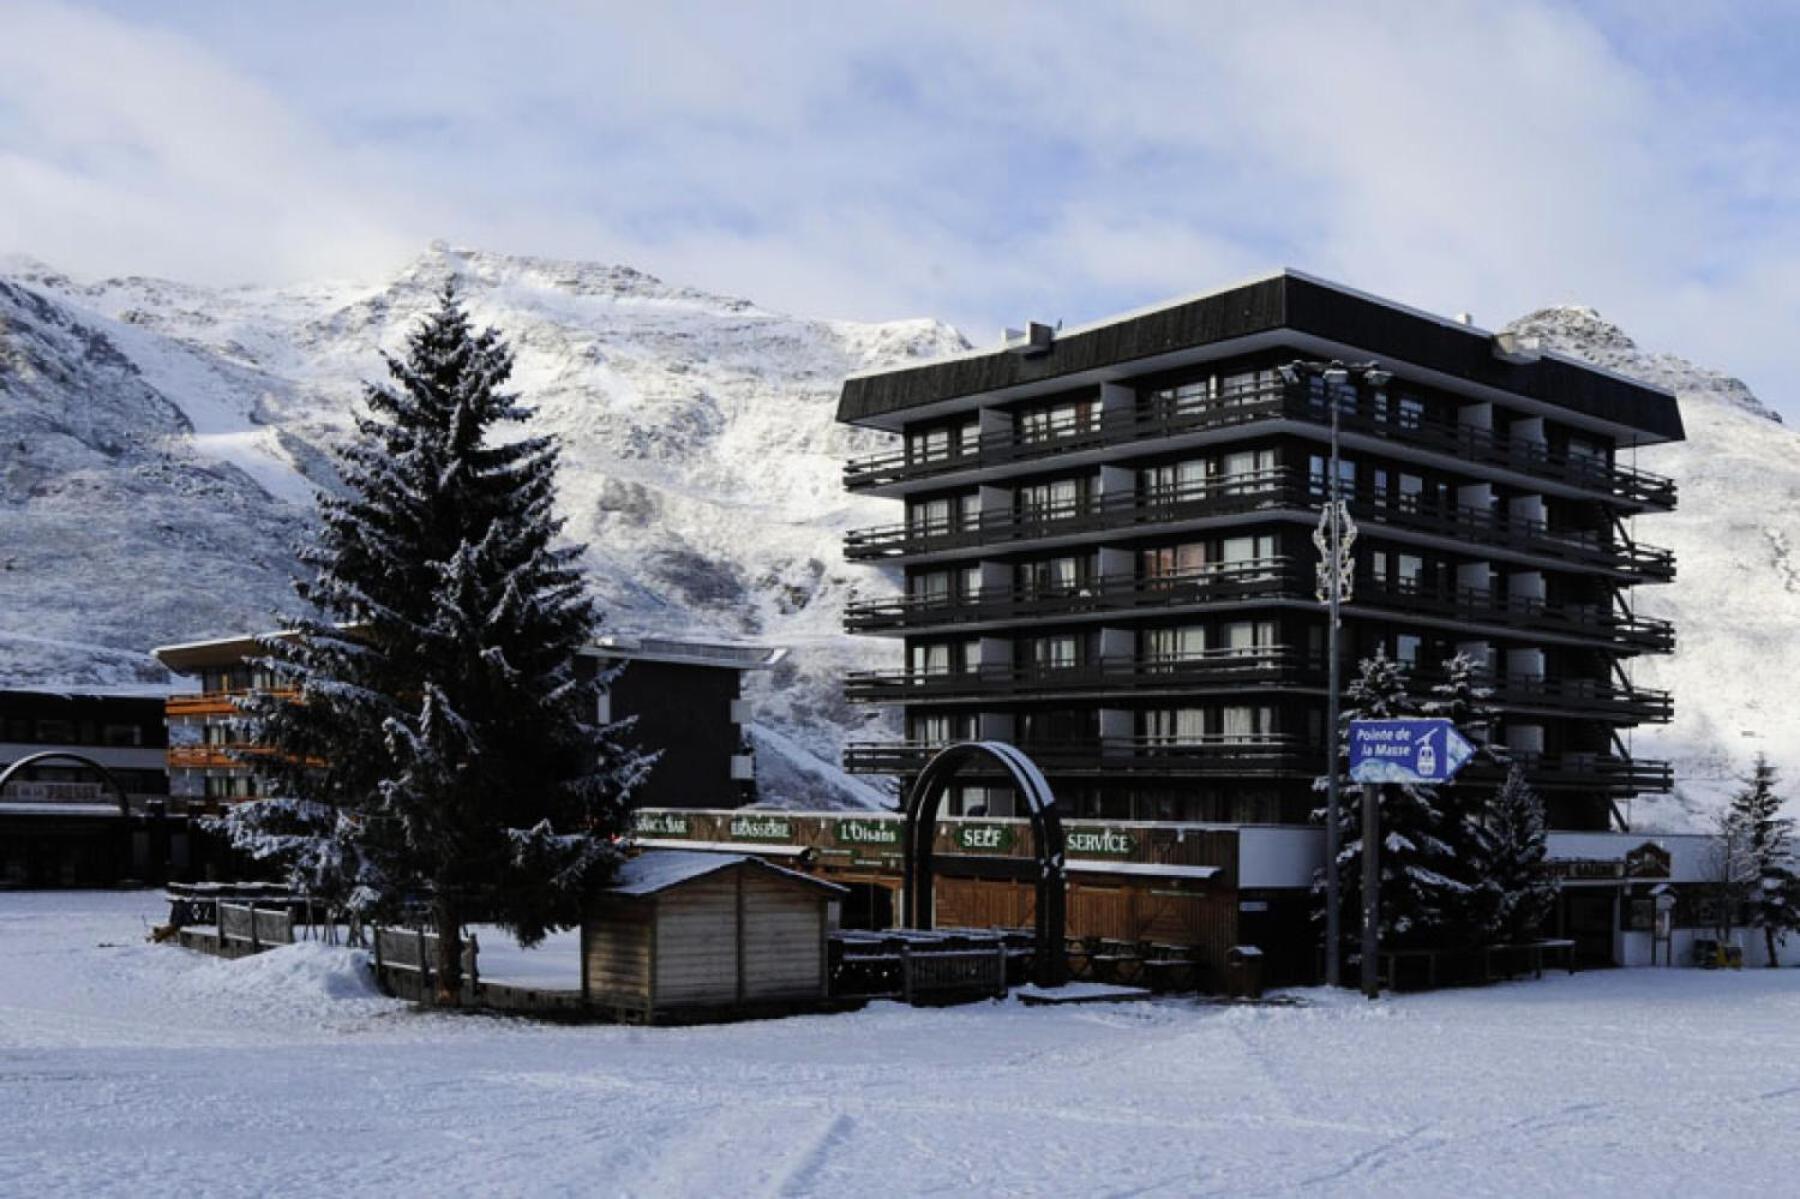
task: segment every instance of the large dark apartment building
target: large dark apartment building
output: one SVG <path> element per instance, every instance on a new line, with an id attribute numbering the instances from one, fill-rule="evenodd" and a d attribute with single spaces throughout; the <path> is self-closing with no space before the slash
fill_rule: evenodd
<path id="1" fill-rule="evenodd" d="M 1115 820 L 1305 824 L 1325 762 L 1326 617 L 1317 595 L 1315 531 L 1328 489 L 1332 406 L 1340 429 L 1339 486 L 1359 531 L 1340 641 L 1346 682 L 1358 660 L 1380 652 L 1409 665 L 1422 691 L 1458 652 L 1480 664 L 1499 714 L 1489 733 L 1527 767 L 1559 829 L 1622 827 L 1631 796 L 1670 787 L 1670 767 L 1629 753 L 1631 728 L 1670 719 L 1671 697 L 1632 682 L 1634 659 L 1672 650 L 1675 630 L 1634 610 L 1633 589 L 1673 579 L 1673 555 L 1636 539 L 1636 518 L 1673 509 L 1674 483 L 1633 465 L 1634 449 L 1684 436 L 1673 395 L 1536 346 L 1288 271 L 1237 286 L 1060 332 L 1035 325 L 1003 346 L 848 379 L 838 419 L 895 435 L 893 449 L 847 465 L 849 490 L 902 502 L 902 520 L 848 535 L 847 558 L 893 566 L 901 592 L 851 604 L 848 629 L 896 640 L 899 669 L 851 677 L 849 698 L 903 709 L 905 740 L 849 746 L 849 770 L 909 776 L 946 742 L 990 737 L 1019 744 L 1043 767 L 1068 815 Z M 949 799 L 951 815 L 1013 816 L 1011 792 L 976 776 Z M 1378 363 L 1343 380 L 1294 363 Z"/>

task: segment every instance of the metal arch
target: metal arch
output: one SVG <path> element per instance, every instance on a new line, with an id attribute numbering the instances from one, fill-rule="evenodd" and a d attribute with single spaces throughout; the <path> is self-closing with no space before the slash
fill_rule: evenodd
<path id="1" fill-rule="evenodd" d="M 47 760 L 59 760 L 73 762 L 86 766 L 98 773 L 117 798 L 121 816 L 129 816 L 129 802 L 127 792 L 110 770 L 97 761 L 84 755 L 66 751 L 54 750 L 30 754 L 12 763 L 0 772 L 0 792 L 12 780 L 15 774 L 25 768 Z"/>
<path id="2" fill-rule="evenodd" d="M 949 783 L 971 761 L 985 756 L 1004 768 L 1025 800 L 1031 821 L 1037 864 L 1035 916 L 1036 948 L 1034 979 L 1041 986 L 1059 986 L 1067 980 L 1065 835 L 1051 789 L 1037 765 L 1017 747 L 1002 741 L 953 743 L 937 753 L 922 770 L 907 797 L 904 873 L 906 926 L 923 930 L 934 926 L 934 844 L 939 806 Z"/>

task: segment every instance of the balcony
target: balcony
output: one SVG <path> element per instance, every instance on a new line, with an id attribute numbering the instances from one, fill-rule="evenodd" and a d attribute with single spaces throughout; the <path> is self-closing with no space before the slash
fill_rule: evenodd
<path id="1" fill-rule="evenodd" d="M 1019 746 L 1049 777 L 1162 778 L 1275 778 L 1312 779 L 1320 775 L 1325 756 L 1325 747 L 1292 736 L 1268 734 L 1248 737 L 1217 736 L 1178 742 L 1150 737 L 1104 738 L 1082 743 Z M 1470 765 L 1458 776 L 1458 786 L 1496 787 L 1516 760 L 1534 787 L 1544 792 L 1590 792 L 1618 799 L 1637 794 L 1670 791 L 1673 781 L 1672 767 L 1665 761 L 1629 758 L 1600 753 L 1514 754 L 1505 766 L 1482 760 Z M 917 774 L 944 745 L 932 741 L 853 742 L 844 747 L 843 766 L 853 774 Z M 999 773 L 990 763 L 965 767 L 971 774 Z"/>
<path id="2" fill-rule="evenodd" d="M 982 512 L 968 522 L 914 522 L 851 531 L 845 536 L 844 555 L 850 561 L 904 561 L 938 557 L 967 557 L 995 549 L 1009 550 L 1095 535 L 1114 537 L 1166 532 L 1183 525 L 1253 515 L 1312 524 L 1324 499 L 1323 484 L 1287 467 L 1224 477 L 1197 486 L 1156 493 L 1103 495 L 1078 504 Z M 1542 522 L 1474 506 L 1420 504 L 1412 497 L 1352 497 L 1351 514 L 1374 536 L 1385 530 L 1400 540 L 1447 543 L 1469 552 L 1495 546 L 1514 556 L 1544 560 L 1555 565 L 1602 572 L 1628 584 L 1671 581 L 1676 571 L 1672 551 L 1581 531 L 1554 530 Z"/>
<path id="3" fill-rule="evenodd" d="M 851 491 L 870 492 L 933 482 L 953 483 L 958 475 L 1022 464 L 1257 425 L 1291 427 L 1316 438 L 1330 422 L 1327 401 L 1294 388 L 1275 386 L 1232 393 L 1210 402 L 1173 404 L 1150 401 L 1031 437 L 1007 431 L 928 451 L 912 448 L 855 459 L 844 468 L 844 485 Z M 1551 483 L 1613 502 L 1641 508 L 1672 509 L 1677 491 L 1673 480 L 1584 454 L 1553 450 L 1540 442 L 1453 422 L 1410 415 L 1393 417 L 1346 404 L 1340 408 L 1339 423 L 1349 445 L 1383 442 L 1444 459 L 1449 469 L 1465 471 L 1471 463 Z"/>
<path id="4" fill-rule="evenodd" d="M 1309 745 L 1300 738 L 1271 734 L 1238 737 L 1223 735 L 1174 742 L 1166 738 L 1140 737 L 1104 738 L 1085 743 L 1023 744 L 1019 747 L 1047 773 L 1064 776 L 1146 774 L 1151 776 L 1210 777 L 1276 777 L 1309 778 L 1318 772 L 1324 757 L 1324 747 Z M 898 741 L 851 743 L 844 748 L 844 769 L 853 773 L 901 774 L 916 773 L 944 746 L 940 743 Z M 988 772 L 988 767 L 968 767 L 976 773 Z"/>
<path id="5" fill-rule="evenodd" d="M 860 672 L 847 676 L 844 694 L 853 703 L 911 703 L 926 700 L 983 700 L 1013 697 L 1039 698 L 1101 694 L 1135 695 L 1216 690 L 1235 692 L 1289 689 L 1322 682 L 1323 662 L 1294 646 L 1214 650 L 1177 658 L 1142 659 L 1124 656 L 1068 665 L 996 665 L 960 672 Z"/>
<path id="6" fill-rule="evenodd" d="M 1323 659 L 1292 646 L 1220 649 L 1177 658 L 1114 657 L 1067 665 L 987 665 L 964 671 L 856 672 L 846 677 L 845 696 L 852 703 L 902 705 L 993 702 L 1113 696 L 1127 699 L 1168 694 L 1187 695 L 1217 692 L 1236 695 L 1259 691 L 1296 691 L 1324 693 L 1325 673 Z M 1540 713 L 1625 724 L 1666 723 L 1672 719 L 1672 700 L 1666 691 L 1630 687 L 1604 680 L 1516 675 L 1482 682 L 1493 692 L 1489 702 L 1504 713 Z M 1441 675 L 1414 672 L 1414 693 L 1424 697 Z"/>
<path id="7" fill-rule="evenodd" d="M 1190 574 L 1144 578 L 1133 575 L 1103 576 L 1069 586 L 1013 589 L 964 597 L 932 594 L 859 601 L 846 605 L 845 626 L 852 633 L 917 633 L 1003 627 L 1040 620 L 1081 621 L 1228 605 L 1317 606 L 1312 565 L 1278 557 L 1220 564 Z M 1623 653 L 1671 651 L 1675 641 L 1669 622 L 1643 618 L 1600 604 L 1560 604 L 1483 589 L 1428 589 L 1408 581 L 1359 579 L 1346 614 L 1396 616 L 1445 627 L 1486 626 L 1504 636 L 1581 642 Z"/>

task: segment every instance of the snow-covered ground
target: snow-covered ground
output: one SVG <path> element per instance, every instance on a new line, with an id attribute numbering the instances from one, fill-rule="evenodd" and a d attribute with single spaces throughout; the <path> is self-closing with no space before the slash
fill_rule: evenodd
<path id="1" fill-rule="evenodd" d="M 936 1012 L 880 1004 L 858 1014 L 679 1030 L 540 1025 L 516 1019 L 419 1013 L 373 994 L 345 952 L 303 945 L 231 963 L 141 943 L 160 906 L 152 893 L 0 894 L 0 1195 L 239 1194 L 1005 1195 L 1782 1195 L 1800 1168 L 1800 972 L 1617 971 L 1375 1003 L 1309 992 L 1300 1007 L 1212 1007 L 1185 1000 L 1045 1009 L 1004 1002 Z"/>

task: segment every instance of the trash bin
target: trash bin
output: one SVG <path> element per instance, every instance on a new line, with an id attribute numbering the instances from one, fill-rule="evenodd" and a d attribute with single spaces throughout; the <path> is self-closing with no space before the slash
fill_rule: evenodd
<path id="1" fill-rule="evenodd" d="M 1228 995 L 1235 998 L 1261 998 L 1263 982 L 1263 952 L 1258 946 L 1238 945 L 1227 950 L 1225 963 L 1226 987 Z"/>

